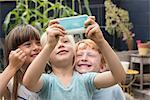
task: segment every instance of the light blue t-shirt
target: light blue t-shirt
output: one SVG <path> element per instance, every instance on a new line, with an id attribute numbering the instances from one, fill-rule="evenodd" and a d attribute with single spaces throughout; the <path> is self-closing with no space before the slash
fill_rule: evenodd
<path id="1" fill-rule="evenodd" d="M 115 85 L 107 88 L 105 88 L 98 90 L 97 89 L 94 93 L 93 98 L 92 100 L 125 100 L 125 96 L 120 86 L 119 85 Z"/>
<path id="2" fill-rule="evenodd" d="M 79 74 L 78 72 L 74 72 L 71 83 L 70 84 L 68 87 L 64 87 L 60 82 L 60 81 L 57 76 L 52 73 L 50 74 L 44 74 L 43 73 L 42 78 L 44 82 L 43 86 L 40 92 L 39 91 L 39 96 L 40 96 L 42 100 L 92 100 L 92 95 L 93 97 L 94 90 L 96 90 L 96 88 L 94 84 L 94 79 L 97 73 L 91 72 L 93 73 Z"/>

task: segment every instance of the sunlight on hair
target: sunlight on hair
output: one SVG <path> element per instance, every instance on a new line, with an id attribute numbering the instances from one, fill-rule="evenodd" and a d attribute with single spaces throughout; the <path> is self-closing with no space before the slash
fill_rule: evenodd
<path id="1" fill-rule="evenodd" d="M 42 35 L 40 40 L 42 47 L 45 46 L 45 45 L 47 41 L 47 35 L 45 31 Z"/>
<path id="2" fill-rule="evenodd" d="M 73 46 L 74 48 L 75 46 L 75 41 L 73 36 L 71 35 L 67 35 L 68 39 L 69 39 Z"/>
<path id="3" fill-rule="evenodd" d="M 98 51 L 99 51 L 98 47 L 95 43 L 94 41 L 93 43 L 93 41 L 89 39 L 84 39 L 86 40 L 83 40 L 79 42 L 78 42 L 76 46 L 77 46 L 77 50 L 81 50 L 80 49 L 82 50 L 88 48 L 86 47 L 90 47 L 90 48 L 95 50 Z"/>

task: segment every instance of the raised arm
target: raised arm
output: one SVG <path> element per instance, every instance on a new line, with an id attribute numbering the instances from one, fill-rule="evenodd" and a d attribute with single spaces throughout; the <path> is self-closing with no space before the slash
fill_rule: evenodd
<path id="1" fill-rule="evenodd" d="M 122 66 L 118 57 L 112 49 L 108 43 L 104 38 L 99 26 L 96 22 L 95 22 L 93 17 L 89 17 L 87 21 L 85 22 L 85 26 L 87 26 L 87 28 L 85 34 L 88 38 L 92 39 L 98 46 L 102 54 L 105 58 L 109 67 L 111 72 L 109 72 L 99 73 L 96 77 L 94 81 L 97 88 L 106 87 L 113 85 L 116 83 L 120 82 L 124 80 L 125 80 L 125 76 L 126 76 L 125 72 Z"/>
<path id="2" fill-rule="evenodd" d="M 9 57 L 9 64 L 6 68 L 0 75 L 0 97 L 3 95 L 7 88 L 7 84 L 8 84 L 10 80 L 15 74 L 23 65 L 25 61 L 26 58 L 25 53 L 22 53 L 24 52 L 20 49 L 16 49 L 15 51 L 11 51 Z"/>
<path id="3" fill-rule="evenodd" d="M 15 69 L 10 69 L 8 65 L 7 68 L 2 72 L 4 73 L 0 74 L 0 99 L 3 95 L 4 97 L 4 94 L 7 89 L 7 85 L 12 77 L 15 75 L 16 71 Z"/>
<path id="4" fill-rule="evenodd" d="M 23 80 L 23 84 L 30 90 L 36 92 L 40 91 L 41 87 L 42 89 L 43 83 L 43 79 L 42 81 L 41 76 L 44 71 L 46 64 L 47 61 L 49 61 L 49 57 L 51 53 L 58 41 L 59 36 L 63 36 L 65 32 L 64 31 L 62 27 L 58 25 L 59 24 L 52 21 L 51 23 L 50 21 L 50 25 L 47 29 L 45 34 L 46 38 L 45 37 L 46 41 L 45 39 L 46 42 L 44 43 L 45 45 L 42 50 L 38 55 L 33 61 L 30 65 L 25 74 Z"/>

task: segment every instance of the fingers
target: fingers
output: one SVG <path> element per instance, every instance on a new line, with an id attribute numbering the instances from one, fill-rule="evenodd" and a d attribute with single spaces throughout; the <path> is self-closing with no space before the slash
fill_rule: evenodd
<path id="1" fill-rule="evenodd" d="M 47 29 L 46 30 L 48 34 L 50 33 L 55 33 L 53 35 L 57 36 L 55 37 L 62 36 L 66 35 L 65 29 L 59 24 L 58 19 L 53 19 L 55 20 L 51 20 L 49 23 L 49 25 Z M 53 34 L 51 34 L 51 35 L 52 35 Z"/>
<path id="2" fill-rule="evenodd" d="M 91 25 L 89 26 L 88 26 L 85 32 L 85 35 L 88 36 L 89 31 L 92 30 L 95 26 L 96 25 Z"/>
<path id="3" fill-rule="evenodd" d="M 9 53 L 12 55 L 17 53 L 22 49 L 19 48 L 15 50 L 13 50 Z"/>
<path id="4" fill-rule="evenodd" d="M 48 26 L 50 26 L 54 24 L 59 24 L 58 20 L 56 19 L 52 20 L 48 23 Z"/>
<path id="5" fill-rule="evenodd" d="M 86 28 L 87 27 L 89 27 L 87 26 L 97 23 L 95 21 L 95 17 L 93 16 L 89 16 L 87 20 L 86 20 L 84 24 Z"/>
<path id="6" fill-rule="evenodd" d="M 59 36 L 64 36 L 66 34 L 65 31 L 60 28 L 54 27 L 49 27 L 45 30 L 47 31 L 47 35 L 54 36 L 58 35 Z"/>
<path id="7" fill-rule="evenodd" d="M 95 32 L 95 28 L 91 28 L 87 34 L 88 37 L 91 37 L 95 35 L 96 33 Z"/>
<path id="8" fill-rule="evenodd" d="M 62 30 L 65 31 L 65 30 L 61 25 L 57 24 L 54 24 L 49 27 L 53 28 L 57 28 Z"/>
<path id="9" fill-rule="evenodd" d="M 53 29 L 56 33 L 57 30 L 58 34 L 56 35 L 61 35 L 62 37 L 65 33 L 65 32 L 63 27 L 59 25 L 59 23 L 57 19 L 53 19 L 55 20 L 51 20 L 49 23 L 49 25 L 47 29 L 46 29 L 48 33 L 48 29 L 49 30 L 51 30 L 51 33 Z M 52 29 L 50 29 L 50 28 L 51 28 Z"/>
<path id="10" fill-rule="evenodd" d="M 25 57 L 26 59 L 26 55 L 23 51 L 19 51 L 21 52 L 18 52 L 18 58 L 24 61 Z"/>
<path id="11" fill-rule="evenodd" d="M 18 70 L 25 62 L 27 58 L 26 54 L 19 48 L 14 51 L 11 51 L 9 57 L 9 65 L 16 68 Z"/>
<path id="12" fill-rule="evenodd" d="M 88 17 L 95 21 L 96 20 L 95 16 L 90 16 Z"/>
<path id="13" fill-rule="evenodd" d="M 21 49 L 19 48 L 15 50 L 12 52 L 16 52 L 17 53 L 21 51 Z"/>
<path id="14" fill-rule="evenodd" d="M 10 53 L 10 57 L 14 58 L 15 59 L 21 59 L 25 57 L 27 55 L 19 48 L 14 51 L 11 51 Z"/>

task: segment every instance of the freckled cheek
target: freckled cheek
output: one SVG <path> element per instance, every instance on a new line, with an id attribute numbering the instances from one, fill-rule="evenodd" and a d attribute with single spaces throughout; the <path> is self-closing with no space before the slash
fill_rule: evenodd
<path id="1" fill-rule="evenodd" d="M 101 59 L 94 59 L 93 62 L 93 64 L 98 65 L 102 64 L 101 63 Z"/>
<path id="2" fill-rule="evenodd" d="M 42 50 L 43 47 L 41 46 L 39 46 L 39 50 Z"/>
<path id="3" fill-rule="evenodd" d="M 79 63 L 80 59 L 79 57 L 76 57 L 76 64 Z"/>

